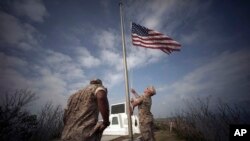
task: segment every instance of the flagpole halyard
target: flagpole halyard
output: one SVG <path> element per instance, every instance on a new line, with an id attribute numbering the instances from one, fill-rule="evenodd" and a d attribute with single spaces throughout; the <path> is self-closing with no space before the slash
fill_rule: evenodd
<path id="1" fill-rule="evenodd" d="M 123 60 L 125 72 L 124 70 L 125 81 L 126 95 L 126 107 L 128 123 L 128 129 L 129 137 L 131 141 L 133 140 L 132 123 L 130 109 L 129 111 L 130 107 L 130 97 L 129 93 L 128 76 L 127 64 L 126 55 L 125 38 L 124 33 L 123 16 L 123 5 L 122 0 L 120 0 L 119 4 L 120 8 L 120 13 L 121 27 L 122 39 L 123 55 Z"/>

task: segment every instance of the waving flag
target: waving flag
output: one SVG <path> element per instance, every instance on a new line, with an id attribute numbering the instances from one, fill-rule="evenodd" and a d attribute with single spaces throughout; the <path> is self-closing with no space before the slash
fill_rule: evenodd
<path id="1" fill-rule="evenodd" d="M 132 23 L 132 41 L 133 45 L 142 47 L 155 49 L 159 49 L 168 54 L 169 54 L 174 51 L 180 51 L 181 45 L 181 44 L 169 37 L 157 31 L 150 29 L 147 28 L 135 23 Z"/>

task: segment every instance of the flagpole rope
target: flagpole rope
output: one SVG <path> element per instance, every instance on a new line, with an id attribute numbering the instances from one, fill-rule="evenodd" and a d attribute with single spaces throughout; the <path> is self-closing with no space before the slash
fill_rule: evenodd
<path id="1" fill-rule="evenodd" d="M 133 88 L 133 70 L 132 63 L 133 63 L 132 61 L 130 65 L 131 69 L 130 67 L 131 71 L 131 80 L 130 78 L 131 82 L 131 88 Z M 132 21 L 130 21 L 130 31 L 132 31 Z M 133 52 L 133 48 L 131 48 L 131 54 L 134 55 L 132 57 L 136 56 L 132 53 Z"/>
<path id="2" fill-rule="evenodd" d="M 131 76 L 131 79 L 130 79 L 131 80 L 131 83 L 130 83 L 131 84 L 131 88 L 133 88 L 133 68 L 132 67 L 130 68 L 131 75 L 130 75 Z M 131 65 L 132 66 L 132 65 Z"/>

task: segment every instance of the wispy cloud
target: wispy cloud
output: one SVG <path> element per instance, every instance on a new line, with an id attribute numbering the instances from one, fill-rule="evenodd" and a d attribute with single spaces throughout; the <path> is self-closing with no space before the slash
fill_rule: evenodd
<path id="1" fill-rule="evenodd" d="M 220 98 L 227 102 L 234 103 L 239 103 L 245 101 L 249 101 L 250 81 L 249 79 L 250 75 L 250 68 L 248 64 L 248 60 L 250 59 L 250 54 L 249 50 L 242 50 L 234 53 L 230 52 L 225 52 L 217 56 L 216 56 L 193 71 L 189 73 L 181 79 L 172 84 L 168 84 L 164 86 L 159 87 L 158 92 L 165 98 L 163 105 L 168 106 L 177 107 L 182 103 L 184 99 L 191 99 L 195 97 L 206 97 L 211 96 L 216 99 Z"/>
<path id="2" fill-rule="evenodd" d="M 10 89 L 14 87 L 15 88 L 26 88 L 32 84 L 32 81 L 27 80 L 23 74 L 21 73 L 19 68 L 22 67 L 26 68 L 27 66 L 27 62 L 19 58 L 14 57 L 5 55 L 6 54 L 1 53 L 0 56 L 1 60 L 0 71 L 1 76 L 0 79 L 0 87 L 2 90 L 6 89 Z M 2 60 L 3 59 L 5 60 Z"/>
<path id="3" fill-rule="evenodd" d="M 112 68 L 114 68 L 118 71 L 121 71 L 123 69 L 123 65 L 122 56 L 121 57 L 122 52 L 117 52 L 109 50 L 102 50 L 101 53 L 101 58 L 103 62 L 103 63 Z"/>
<path id="4" fill-rule="evenodd" d="M 15 56 L 8 56 L 1 52 L 0 53 L 0 68 L 3 69 L 7 67 L 16 68 L 23 67 L 27 67 L 28 65 L 28 63 L 26 61 L 19 58 Z"/>
<path id="5" fill-rule="evenodd" d="M 81 66 L 87 68 L 91 68 L 99 66 L 101 62 L 98 58 L 93 56 L 86 48 L 82 47 L 76 47 L 75 50 L 76 58 L 79 64 L 81 64 Z"/>
<path id="6" fill-rule="evenodd" d="M 18 1 L 14 1 L 14 2 L 13 6 L 14 10 L 18 15 L 27 17 L 33 21 L 38 22 L 43 22 L 46 15 L 47 17 L 48 13 L 46 9 L 46 8 L 43 3 L 42 0 L 20 0 Z"/>
<path id="7" fill-rule="evenodd" d="M 31 25 L 27 23 L 22 23 L 15 17 L 11 15 L 0 11 L 0 21 L 1 19 L 0 28 L 1 31 L 0 36 L 0 40 L 2 43 L 6 43 L 12 45 L 12 46 L 21 48 L 27 50 L 29 50 L 37 46 L 38 46 L 38 39 L 34 37 L 40 36 L 37 30 Z"/>
<path id="8" fill-rule="evenodd" d="M 132 68 L 138 69 L 147 65 L 160 61 L 162 57 L 166 56 L 167 55 L 160 50 L 148 49 L 147 49 L 139 47 L 134 46 L 129 48 L 132 48 L 128 54 L 127 61 L 128 61 L 128 65 L 130 69 L 134 69 Z"/>
<path id="9" fill-rule="evenodd" d="M 119 72 L 111 71 L 105 75 L 104 80 L 106 80 L 107 83 L 105 85 L 109 87 L 107 88 L 112 88 L 118 84 L 121 83 L 124 78 L 123 76 L 124 76 L 122 72 Z"/>
<path id="10" fill-rule="evenodd" d="M 72 61 L 71 57 L 61 53 L 49 50 L 45 50 L 45 52 L 40 52 L 45 59 L 39 62 L 34 62 L 29 60 L 28 62 L 20 58 L 7 55 L 3 53 L 0 54 L 0 58 L 3 59 L 1 63 L 0 72 L 3 77 L 0 78 L 0 87 L 4 89 L 19 89 L 28 88 L 35 91 L 38 95 L 40 100 L 44 102 L 40 103 L 43 104 L 50 100 L 57 104 L 65 104 L 66 96 L 71 92 L 75 91 L 81 87 L 78 83 L 82 83 L 82 84 L 86 83 L 85 76 L 83 71 L 78 64 Z"/>
<path id="11" fill-rule="evenodd" d="M 117 33 L 114 31 L 110 29 L 111 30 L 101 30 L 99 31 L 97 30 L 94 36 L 94 41 L 92 42 L 95 42 L 98 46 L 99 47 L 103 49 L 109 48 L 110 49 L 115 49 L 115 48 L 118 43 Z"/>
<path id="12" fill-rule="evenodd" d="M 177 41 L 182 41 L 182 43 L 189 43 L 194 41 L 198 38 L 201 33 L 201 29 L 207 18 L 211 18 L 208 16 L 204 16 L 204 14 L 209 8 L 211 4 L 211 1 L 202 2 L 196 1 L 192 1 L 170 0 L 162 0 L 146 1 L 148 2 L 142 1 L 132 1 L 132 0 L 128 2 L 128 8 L 126 9 L 128 20 L 133 20 L 131 21 L 137 22 L 149 28 L 160 31 L 171 37 L 177 37 Z M 189 27 L 190 30 L 186 30 L 185 27 Z M 143 2 L 143 7 L 141 6 Z M 185 29 L 185 31 L 182 30 Z"/>

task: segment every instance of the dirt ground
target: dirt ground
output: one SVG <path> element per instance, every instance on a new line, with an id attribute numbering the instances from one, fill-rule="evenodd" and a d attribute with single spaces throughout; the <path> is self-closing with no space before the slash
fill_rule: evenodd
<path id="1" fill-rule="evenodd" d="M 156 132 L 155 131 L 155 135 L 156 141 L 186 141 L 184 139 L 180 139 L 180 138 L 176 136 L 176 134 L 168 132 L 170 131 L 164 130 L 160 130 Z"/>
<path id="2" fill-rule="evenodd" d="M 169 131 L 165 130 L 159 130 L 155 132 L 155 135 L 156 141 L 186 141 L 183 139 L 181 139 L 177 137 L 174 133 L 170 133 Z M 111 141 L 122 141 L 128 139 L 128 136 L 122 136 L 113 140 Z M 135 138 L 133 139 L 137 141 L 136 138 L 137 138 L 141 135 L 138 134 L 133 136 Z"/>
<path id="3" fill-rule="evenodd" d="M 159 130 L 155 132 L 155 135 L 156 141 L 186 141 L 183 139 L 181 139 L 177 137 L 174 133 L 171 133 L 167 130 Z M 130 136 L 122 136 L 115 139 L 109 141 L 128 141 L 129 137 Z M 133 136 L 134 140 L 135 141 L 140 141 L 137 139 L 140 135 L 141 134 L 136 134 Z M 58 139 L 59 140 L 52 140 L 55 141 L 62 141 Z"/>

